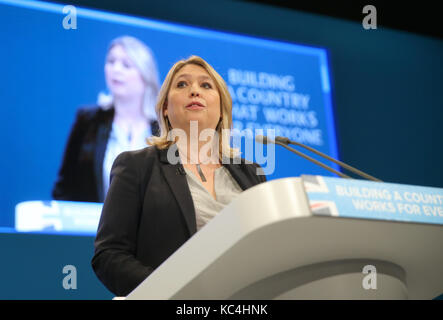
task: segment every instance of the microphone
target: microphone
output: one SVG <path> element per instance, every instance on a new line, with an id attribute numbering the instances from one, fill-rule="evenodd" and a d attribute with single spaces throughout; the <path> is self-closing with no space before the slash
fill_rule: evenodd
<path id="1" fill-rule="evenodd" d="M 326 159 L 331 161 L 348 170 L 364 178 L 369 180 L 381 182 L 382 181 L 353 167 L 345 163 L 335 159 L 315 149 L 301 143 L 293 141 L 286 137 L 276 136 L 274 140 L 262 135 L 256 135 L 256 141 L 263 144 L 267 144 L 272 143 L 283 146 L 285 148 L 306 159 L 307 160 L 312 162 L 331 172 L 332 172 L 343 178 L 351 178 L 351 177 L 340 172 L 339 172 L 332 168 L 303 153 L 288 146 L 289 144 L 293 144 L 299 146 L 308 150 Z"/>
<path id="2" fill-rule="evenodd" d="M 257 135 L 255 138 L 256 142 L 263 144 L 273 143 L 275 142 L 270 139 L 269 140 L 271 142 L 268 142 L 268 138 L 267 136 L 261 135 Z"/>
<path id="3" fill-rule="evenodd" d="M 179 175 L 186 175 L 186 173 L 182 166 L 179 166 L 176 170 L 176 174 Z"/>

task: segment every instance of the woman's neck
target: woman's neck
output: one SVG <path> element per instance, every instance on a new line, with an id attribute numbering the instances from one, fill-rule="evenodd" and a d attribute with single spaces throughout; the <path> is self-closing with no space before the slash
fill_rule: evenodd
<path id="1" fill-rule="evenodd" d="M 115 98 L 114 101 L 115 114 L 114 119 L 117 123 L 124 123 L 131 126 L 136 125 L 142 122 L 146 123 L 147 119 L 143 111 L 143 100 L 140 98 L 125 98 L 127 99 L 119 98 Z"/>
<path id="2" fill-rule="evenodd" d="M 212 137 L 211 140 L 204 141 L 192 140 L 192 144 L 189 138 L 184 142 L 180 142 L 180 140 L 176 143 L 179 150 L 180 157 L 183 164 L 219 164 L 218 141 L 214 141 Z"/>

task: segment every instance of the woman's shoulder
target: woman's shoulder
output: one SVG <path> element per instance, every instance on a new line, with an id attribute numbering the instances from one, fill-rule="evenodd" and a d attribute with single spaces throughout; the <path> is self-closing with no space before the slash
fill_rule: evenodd
<path id="1" fill-rule="evenodd" d="M 144 148 L 136 150 L 130 151 L 125 151 L 120 154 L 117 158 L 123 159 L 123 161 L 129 161 L 133 162 L 137 164 L 145 164 L 157 159 L 158 159 L 158 149 L 154 146 L 149 146 Z"/>
<path id="2" fill-rule="evenodd" d="M 145 148 L 137 150 L 131 151 L 127 151 L 120 153 L 114 161 L 113 168 L 111 172 L 111 176 L 115 174 L 121 173 L 125 172 L 136 180 L 140 181 L 142 186 L 145 186 L 153 169 L 158 166 L 158 150 L 154 146 L 150 146 Z"/>
<path id="3" fill-rule="evenodd" d="M 101 107 L 97 105 L 85 105 L 80 107 L 77 111 L 77 112 L 76 116 L 78 120 L 88 121 L 92 121 L 97 120 L 97 121 L 104 120 L 110 118 L 112 118 L 114 114 L 114 109 L 112 108 L 108 109 L 104 109 Z"/>
<path id="4" fill-rule="evenodd" d="M 261 166 L 257 163 L 246 159 L 239 156 L 236 156 L 231 158 L 225 157 L 222 158 L 223 163 L 237 165 L 248 167 L 252 166 L 253 167 L 259 167 Z"/>
<path id="5" fill-rule="evenodd" d="M 254 175 L 255 175 L 265 176 L 263 169 L 260 164 L 257 163 L 238 156 L 231 158 L 223 158 L 223 163 L 225 163 L 231 165 L 237 166 L 243 171 L 245 171 Z"/>
<path id="6" fill-rule="evenodd" d="M 244 165 L 248 167 L 249 170 L 254 172 L 256 175 L 260 175 L 265 176 L 263 169 L 260 164 L 259 164 L 255 162 L 249 161 L 245 159 L 244 161 Z"/>

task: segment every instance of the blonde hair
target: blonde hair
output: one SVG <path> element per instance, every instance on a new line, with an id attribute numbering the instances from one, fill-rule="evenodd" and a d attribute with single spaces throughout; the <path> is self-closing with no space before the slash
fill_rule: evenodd
<path id="1" fill-rule="evenodd" d="M 159 78 L 156 61 L 150 48 L 141 41 L 131 36 L 122 36 L 113 40 L 109 45 L 107 53 L 115 46 L 118 45 L 122 46 L 128 56 L 134 63 L 141 75 L 145 83 L 145 88 L 143 110 L 146 117 L 151 120 L 156 120 L 155 105 L 159 89 Z M 97 100 L 97 104 L 104 109 L 108 109 L 113 105 L 114 99 L 112 94 L 107 94 L 100 92 Z"/>
<path id="2" fill-rule="evenodd" d="M 167 118 L 164 114 L 164 109 L 166 105 L 169 92 L 174 76 L 185 66 L 191 64 L 199 66 L 205 69 L 215 83 L 220 96 L 221 119 L 216 128 L 219 139 L 219 158 L 221 162 L 224 157 L 232 158 L 239 155 L 238 149 L 232 148 L 230 144 L 230 137 L 229 133 L 232 127 L 232 100 L 227 85 L 221 76 L 217 73 L 213 67 L 200 57 L 194 55 L 186 59 L 181 60 L 175 63 L 169 71 L 161 87 L 158 97 L 155 109 L 160 129 L 160 137 L 153 136 L 148 139 L 147 143 L 161 149 L 169 148 L 175 141 L 168 140 L 168 134 L 172 129 Z"/>

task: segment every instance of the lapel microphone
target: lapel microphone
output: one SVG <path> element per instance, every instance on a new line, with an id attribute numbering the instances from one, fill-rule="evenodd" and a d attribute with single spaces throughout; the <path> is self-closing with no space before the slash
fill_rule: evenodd
<path id="1" fill-rule="evenodd" d="M 183 167 L 181 166 L 179 166 L 176 170 L 176 174 L 179 175 L 186 175 L 186 173 Z"/>

